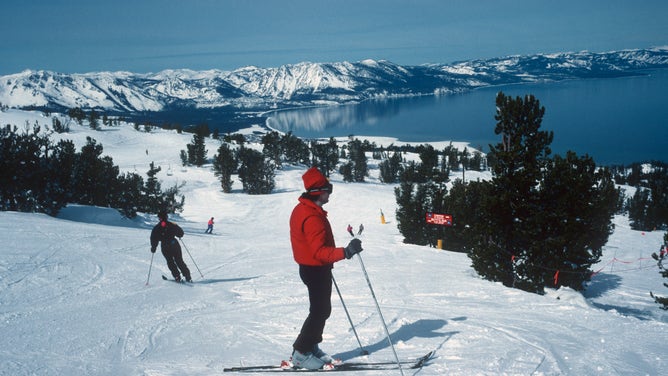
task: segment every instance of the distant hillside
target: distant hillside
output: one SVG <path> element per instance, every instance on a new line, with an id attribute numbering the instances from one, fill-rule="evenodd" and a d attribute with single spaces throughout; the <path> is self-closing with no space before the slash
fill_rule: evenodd
<path id="1" fill-rule="evenodd" d="M 127 72 L 100 72 L 81 74 L 65 74 L 47 71 L 28 71 L 0 77 L 0 104 L 22 109 L 46 109 L 56 111 L 78 107 L 131 117 L 169 114 L 169 118 L 188 124 L 188 118 L 208 119 L 212 117 L 225 118 L 231 121 L 253 116 L 260 112 L 281 108 L 359 102 L 371 98 L 444 94 L 460 92 L 483 86 L 543 81 L 640 75 L 644 70 L 668 67 L 668 47 L 599 53 L 582 52 L 532 55 L 415 66 L 402 66 L 386 61 L 365 60 L 360 62 L 314 63 L 306 62 L 274 68 L 245 67 L 232 71 L 218 71 L 166 70 L 158 73 L 138 74 Z"/>

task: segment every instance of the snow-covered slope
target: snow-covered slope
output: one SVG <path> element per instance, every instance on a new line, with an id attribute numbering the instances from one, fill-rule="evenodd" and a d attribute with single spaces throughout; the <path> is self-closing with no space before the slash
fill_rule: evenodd
<path id="1" fill-rule="evenodd" d="M 159 252 L 151 259 L 148 230 L 157 220 L 148 214 L 130 222 L 111 209 L 70 205 L 57 219 L 38 214 L 0 212 L 0 231 L 3 235 L 0 265 L 0 375 L 218 375 L 229 366 L 276 363 L 288 357 L 307 310 L 307 297 L 291 254 L 288 233 L 288 217 L 302 189 L 300 177 L 306 167 L 293 166 L 277 172 L 275 193 L 257 196 L 242 194 L 238 181 L 232 194 L 223 194 L 210 166 L 181 168 L 179 153 L 191 140 L 188 135 L 164 130 L 136 131 L 129 125 L 96 131 L 74 124 L 70 133 L 60 136 L 74 140 L 79 149 L 88 135 L 94 138 L 124 171 L 146 172 L 151 160 L 164 169 L 157 175 L 164 187 L 184 183 L 185 211 L 172 219 L 186 230 L 184 256 L 196 281 L 191 285 L 180 285 L 160 280 L 168 271 Z M 564 289 L 541 296 L 512 289 L 478 278 L 464 254 L 405 244 L 396 227 L 393 185 L 379 184 L 374 164 L 367 183 L 344 183 L 337 173 L 331 177 L 336 188 L 327 207 L 337 243 L 344 246 L 350 239 L 345 226 L 364 224 L 362 259 L 400 359 L 411 358 L 435 349 L 435 358 L 419 372 L 405 369 L 405 375 L 661 375 L 668 373 L 665 339 L 668 317 L 651 299 L 649 291 L 668 295 L 650 254 L 658 249 L 663 233 L 631 231 L 625 217 L 615 217 L 616 227 L 585 295 Z M 333 272 L 362 344 L 370 354 L 363 358 L 336 292 L 321 348 L 345 360 L 394 360 L 358 259 L 338 262 Z M 0 111 L 1 124 L 47 123 L 40 112 Z M 213 235 L 203 234 L 209 217 L 217 219 Z M 355 372 L 360 375 L 398 374 L 393 372 Z M 207 139 L 210 155 L 218 144 Z M 380 209 L 384 212 L 387 224 L 380 222 Z M 374 139 L 387 144 L 396 140 Z"/>

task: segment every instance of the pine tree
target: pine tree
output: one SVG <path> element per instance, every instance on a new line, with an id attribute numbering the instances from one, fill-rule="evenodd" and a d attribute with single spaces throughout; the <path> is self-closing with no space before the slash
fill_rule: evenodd
<path id="1" fill-rule="evenodd" d="M 205 136 L 199 133 L 193 135 L 191 143 L 186 145 L 187 147 L 188 163 L 199 167 L 206 163 L 206 159 L 207 151 L 205 147 Z"/>
<path id="2" fill-rule="evenodd" d="M 89 114 L 89 127 L 94 130 L 98 130 L 99 128 L 99 114 L 93 109 L 92 109 Z"/>
<path id="3" fill-rule="evenodd" d="M 472 250 L 469 254 L 474 268 L 483 277 L 528 291 L 542 293 L 545 286 L 567 286 L 581 291 L 592 272 L 588 269 L 600 260 L 602 249 L 612 231 L 612 217 L 616 209 L 620 193 L 615 187 L 611 172 L 597 167 L 589 156 L 581 157 L 570 151 L 565 157 L 548 158 L 553 133 L 539 130 L 544 110 L 532 96 L 512 100 L 500 93 L 497 97 L 496 133 L 502 135 L 501 143 L 491 147 L 490 156 L 494 158 L 493 180 L 483 183 L 485 195 L 479 199 L 482 214 L 473 236 Z"/>
<path id="4" fill-rule="evenodd" d="M 453 226 L 449 228 L 444 228 L 442 237 L 448 250 L 463 252 L 467 253 L 471 251 L 475 244 L 473 240 L 480 224 L 484 222 L 484 215 L 481 207 L 483 199 L 488 193 L 484 190 L 490 187 L 488 183 L 474 182 L 465 183 L 460 179 L 456 179 L 443 199 L 444 203 L 444 207 L 443 211 L 453 216 Z"/>
<path id="5" fill-rule="evenodd" d="M 426 212 L 441 212 L 443 208 L 443 198 L 445 191 L 443 184 L 438 184 L 432 180 L 426 181 L 422 175 L 423 168 L 421 164 L 410 162 L 403 170 L 400 177 L 400 184 L 395 190 L 395 196 L 397 204 L 396 217 L 399 231 L 404 237 L 404 243 L 434 246 L 440 236 L 439 234 L 442 229 L 426 223 Z"/>
<path id="6" fill-rule="evenodd" d="M 77 156 L 76 149 L 72 140 L 61 140 L 51 149 L 50 155 L 47 155 L 45 164 L 48 176 L 46 187 L 43 189 L 47 192 L 45 196 L 46 199 L 44 212 L 49 215 L 56 216 L 60 210 L 72 201 L 72 173 Z"/>
<path id="7" fill-rule="evenodd" d="M 384 183 L 392 184 L 397 182 L 400 174 L 403 168 L 402 165 L 402 157 L 400 152 L 394 152 L 391 157 L 385 159 L 379 163 L 380 176 L 380 180 Z"/>
<path id="8" fill-rule="evenodd" d="M 460 155 L 457 149 L 452 145 L 448 145 L 444 150 L 443 152 L 445 159 L 447 162 L 447 167 L 451 170 L 457 170 L 460 162 Z"/>
<path id="9" fill-rule="evenodd" d="M 347 182 L 352 182 L 354 181 L 353 170 L 353 163 L 349 161 L 349 162 L 346 163 L 341 165 L 339 169 L 339 172 L 342 176 L 344 181 Z"/>
<path id="10" fill-rule="evenodd" d="M 297 164 L 308 165 L 310 160 L 310 151 L 307 143 L 295 136 L 290 132 L 281 137 L 281 150 L 286 162 L 292 164 Z"/>
<path id="11" fill-rule="evenodd" d="M 79 125 L 83 125 L 83 121 L 86 117 L 86 115 L 82 108 L 78 107 L 77 108 L 69 109 L 68 112 L 68 116 L 76 121 Z"/>
<path id="12" fill-rule="evenodd" d="M 73 197 L 78 198 L 78 203 L 87 205 L 106 206 L 110 200 L 110 193 L 109 188 L 113 186 L 112 181 L 117 178 L 119 171 L 118 167 L 113 165 L 113 160 L 109 156 L 102 157 L 103 150 L 103 146 L 90 137 L 87 137 L 87 143 L 82 147 L 73 167 L 73 177 L 72 181 Z"/>
<path id="13" fill-rule="evenodd" d="M 144 185 L 143 179 L 139 174 L 126 172 L 118 177 L 119 194 L 113 204 L 113 207 L 117 208 L 122 215 L 131 219 L 136 217 L 139 210 L 144 208 L 140 206 L 143 201 L 142 192 Z"/>
<path id="14" fill-rule="evenodd" d="M 263 145 L 263 153 L 265 157 L 274 162 L 274 163 L 279 169 L 282 164 L 283 151 L 281 145 L 281 137 L 279 133 L 275 131 L 266 133 L 262 138 L 261 142 Z"/>
<path id="15" fill-rule="evenodd" d="M 364 182 L 367 175 L 368 177 L 368 167 L 366 155 L 364 146 L 360 140 L 356 139 L 348 142 L 349 156 L 350 161 L 352 164 L 352 177 L 354 182 Z"/>
<path id="16" fill-rule="evenodd" d="M 659 228 L 665 228 L 668 224 L 668 166 L 661 162 L 655 162 L 651 164 L 648 172 L 643 172 L 640 166 L 632 169 L 628 180 L 635 182 L 636 191 L 633 197 L 627 200 L 627 205 L 631 228 L 638 230 L 650 231 Z"/>
<path id="17" fill-rule="evenodd" d="M 262 153 L 252 149 L 242 147 L 239 150 L 239 159 L 240 163 L 239 172 L 239 178 L 242 183 L 244 192 L 251 194 L 270 194 L 275 185 L 274 176 L 275 178 L 275 167 L 271 161 L 266 161 Z"/>
<path id="18" fill-rule="evenodd" d="M 142 192 L 141 211 L 148 213 L 157 213 L 161 210 L 166 209 L 161 204 L 161 194 L 162 194 L 160 181 L 157 179 L 157 175 L 161 170 L 160 166 L 156 167 L 153 161 L 149 166 L 149 170 L 145 173 L 148 177 L 144 185 Z"/>
<path id="19" fill-rule="evenodd" d="M 556 155 L 545 168 L 540 190 L 541 215 L 535 215 L 538 229 L 532 261 L 536 267 L 544 270 L 542 278 L 545 285 L 554 287 L 567 286 L 576 290 L 584 290 L 584 283 L 589 281 L 592 265 L 599 262 L 603 248 L 613 230 L 612 217 L 615 211 L 617 199 L 620 192 L 616 189 L 610 171 L 604 168 L 597 168 L 592 158 L 587 156 L 578 157 L 575 153 L 568 151 L 565 158 Z"/>
<path id="20" fill-rule="evenodd" d="M 496 145 L 490 145 L 490 154 L 494 155 L 496 160 L 493 170 L 494 176 L 491 182 L 489 197 L 484 198 L 482 209 L 488 217 L 482 222 L 480 232 L 477 236 L 476 246 L 469 255 L 477 272 L 486 279 L 500 281 L 509 286 L 515 286 L 529 291 L 542 292 L 543 288 L 542 272 L 528 265 L 532 264 L 535 253 L 532 240 L 535 236 L 537 225 L 535 216 L 540 212 L 538 185 L 542 170 L 551 151 L 549 145 L 553 138 L 553 133 L 539 130 L 545 110 L 534 96 L 510 98 L 500 92 L 496 99 L 496 121 L 495 134 L 501 135 L 501 142 Z"/>
<path id="21" fill-rule="evenodd" d="M 188 166 L 188 153 L 184 150 L 180 150 L 180 157 L 182 164 L 183 167 Z"/>
<path id="22" fill-rule="evenodd" d="M 657 261 L 657 265 L 661 274 L 663 278 L 668 278 L 668 268 L 663 265 L 663 261 L 668 260 L 668 233 L 664 233 L 664 243 L 662 247 L 663 253 L 659 252 L 659 254 L 653 252 L 652 257 Z M 651 292 L 650 293 L 651 297 L 655 299 L 655 302 L 661 305 L 661 309 L 668 310 L 668 296 L 658 296 Z M 664 282 L 664 286 L 668 288 L 668 283 Z"/>
<path id="23" fill-rule="evenodd" d="M 222 191 L 229 194 L 232 190 L 233 181 L 231 177 L 236 172 L 238 164 L 238 159 L 234 150 L 231 149 L 228 143 L 222 143 L 218 149 L 218 153 L 214 157 L 213 164 L 215 175 L 220 179 Z"/>
<path id="24" fill-rule="evenodd" d="M 668 167 L 662 163 L 653 165 L 653 170 L 648 175 L 647 183 L 648 187 L 651 192 L 651 203 L 648 208 L 648 214 L 651 227 L 649 229 L 653 230 L 659 228 L 664 228 L 668 226 Z"/>
<path id="25" fill-rule="evenodd" d="M 339 159 L 339 148 L 335 139 L 331 137 L 327 143 L 320 143 L 317 141 L 311 141 L 311 148 L 312 160 L 311 165 L 317 167 L 325 176 L 329 176 L 332 171 L 336 170 Z"/>
<path id="26" fill-rule="evenodd" d="M 421 145 L 416 148 L 421 162 L 419 165 L 417 173 L 420 178 L 419 182 L 435 181 L 439 183 L 442 179 L 439 175 L 439 153 L 431 145 L 427 144 L 428 145 Z"/>

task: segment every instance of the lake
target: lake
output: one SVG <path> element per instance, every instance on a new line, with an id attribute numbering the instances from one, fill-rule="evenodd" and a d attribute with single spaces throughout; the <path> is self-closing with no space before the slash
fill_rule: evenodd
<path id="1" fill-rule="evenodd" d="M 460 94 L 441 96 L 427 96 L 367 101 L 358 104 L 279 111 L 268 115 L 267 125 L 274 129 L 305 138 L 326 138 L 352 135 L 361 136 L 390 136 L 406 142 L 417 143 L 431 141 L 463 141 L 486 152 L 489 144 L 499 143 L 499 137 L 494 135 L 495 96 L 500 91 L 512 96 L 534 95 L 546 109 L 541 129 L 554 131 L 553 154 L 563 154 L 570 149 L 579 155 L 590 154 L 599 165 L 620 164 L 651 160 L 668 161 L 668 69 L 646 71 L 644 76 L 602 79 L 585 79 L 556 82 L 486 87 Z"/>

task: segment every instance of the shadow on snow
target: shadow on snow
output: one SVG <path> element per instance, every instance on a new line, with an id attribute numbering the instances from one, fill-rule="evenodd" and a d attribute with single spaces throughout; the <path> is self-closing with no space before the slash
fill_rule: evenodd
<path id="1" fill-rule="evenodd" d="M 391 340 L 393 344 L 400 342 L 405 342 L 415 337 L 426 338 L 446 337 L 446 339 L 451 337 L 459 332 L 436 332 L 441 328 L 447 324 L 447 320 L 435 319 L 423 319 L 410 324 L 406 324 L 390 335 Z M 370 354 L 374 353 L 387 348 L 390 346 L 385 336 L 376 343 L 367 345 L 363 345 L 363 350 L 365 350 Z M 345 352 L 336 354 L 335 357 L 345 361 L 360 356 L 360 348 L 354 350 L 350 350 Z"/>

